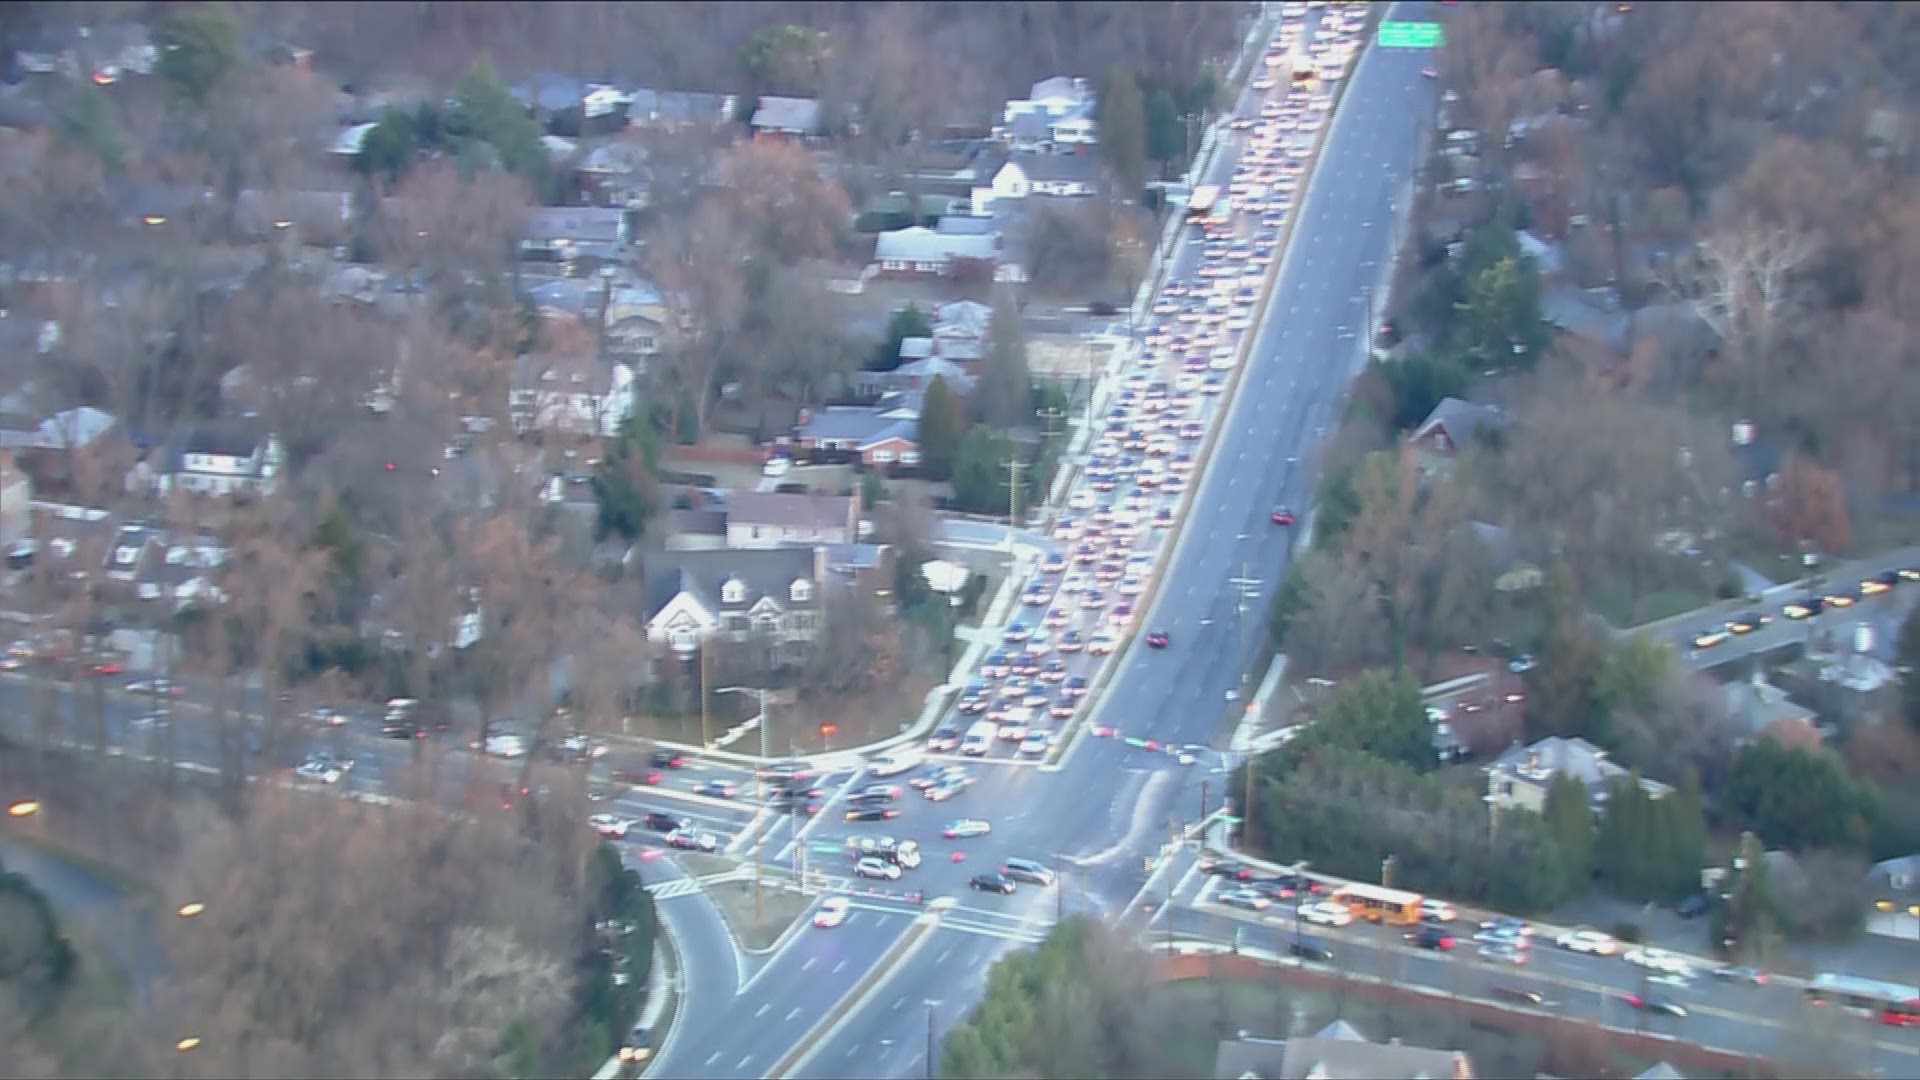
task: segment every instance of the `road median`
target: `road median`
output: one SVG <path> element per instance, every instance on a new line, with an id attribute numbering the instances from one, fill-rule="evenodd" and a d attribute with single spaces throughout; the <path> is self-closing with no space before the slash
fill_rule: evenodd
<path id="1" fill-rule="evenodd" d="M 859 1009 L 908 957 L 917 951 L 940 924 L 942 916 L 940 911 L 930 911 L 918 917 L 909 929 L 845 996 L 840 999 L 816 1025 L 777 1062 L 767 1075 L 777 1080 L 786 1076 L 808 1059 L 819 1045 L 827 1041 L 844 1022 Z"/>

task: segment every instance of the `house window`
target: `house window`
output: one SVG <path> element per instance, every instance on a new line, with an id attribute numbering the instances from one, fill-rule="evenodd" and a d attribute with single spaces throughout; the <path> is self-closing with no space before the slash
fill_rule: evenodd
<path id="1" fill-rule="evenodd" d="M 735 578 L 726 581 L 722 588 L 722 602 L 728 604 L 736 604 L 745 602 L 746 596 L 746 587 L 739 579 Z"/>
<path id="2" fill-rule="evenodd" d="M 772 635 L 777 632 L 779 624 L 779 617 L 770 613 L 763 613 L 754 617 L 754 628 L 761 633 L 767 635 Z"/>
<path id="3" fill-rule="evenodd" d="M 804 579 L 795 579 L 790 588 L 790 597 L 793 603 L 809 603 L 812 595 L 812 583 Z"/>
<path id="4" fill-rule="evenodd" d="M 799 637 L 811 637 L 815 630 L 817 624 L 815 614 L 811 612 L 792 612 L 787 617 L 788 636 Z"/>
<path id="5" fill-rule="evenodd" d="M 739 614 L 729 614 L 724 617 L 723 622 L 725 628 L 729 633 L 737 636 L 746 634 L 750 627 L 750 622 L 746 616 Z"/>
<path id="6" fill-rule="evenodd" d="M 877 449 L 871 452 L 871 460 L 877 464 L 884 464 L 891 463 L 894 459 L 894 455 L 891 450 L 881 449 Z"/>
<path id="7" fill-rule="evenodd" d="M 690 627 L 679 627 L 671 631 L 671 637 L 672 647 L 678 652 L 693 652 L 698 646 L 698 638 L 695 629 Z"/>

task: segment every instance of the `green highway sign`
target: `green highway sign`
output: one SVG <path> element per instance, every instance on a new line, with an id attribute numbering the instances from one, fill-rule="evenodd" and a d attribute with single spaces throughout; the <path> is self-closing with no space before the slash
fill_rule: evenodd
<path id="1" fill-rule="evenodd" d="M 822 854 L 839 854 L 845 849 L 840 845 L 821 842 L 810 842 L 806 845 L 811 852 Z"/>
<path id="2" fill-rule="evenodd" d="M 1434 49 L 1442 47 L 1444 38 L 1442 25 L 1430 22 L 1382 22 L 1378 28 L 1376 42 L 1382 48 Z"/>
<path id="3" fill-rule="evenodd" d="M 1219 819 L 1224 824 L 1232 825 L 1241 823 L 1243 819 L 1241 817 L 1229 815 L 1221 815 Z"/>

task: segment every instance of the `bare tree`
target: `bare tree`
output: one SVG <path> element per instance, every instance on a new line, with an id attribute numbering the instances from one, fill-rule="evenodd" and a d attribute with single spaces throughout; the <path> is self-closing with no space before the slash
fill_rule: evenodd
<path id="1" fill-rule="evenodd" d="M 1781 340 L 1803 299 L 1799 273 L 1816 251 L 1806 233 L 1746 224 L 1720 231 L 1701 246 L 1694 278 L 1682 284 L 1701 316 L 1722 341 L 1737 399 L 1748 410 L 1756 410 L 1768 402 Z"/>
<path id="2" fill-rule="evenodd" d="M 731 355 L 745 316 L 747 295 L 739 255 L 747 242 L 731 215 L 715 203 L 705 203 L 689 217 L 665 223 L 651 253 L 653 269 L 670 301 L 681 309 L 684 325 L 667 345 L 658 365 L 665 389 L 695 435 L 704 434 L 723 366 Z"/>
<path id="3" fill-rule="evenodd" d="M 289 668 L 309 636 L 325 574 L 320 553 L 301 548 L 292 508 L 283 498 L 237 508 L 229 523 L 229 557 L 221 576 L 225 612 L 245 638 L 245 653 L 258 678 L 262 696 L 261 752 L 271 761 L 286 739 L 289 712 L 283 699 Z"/>

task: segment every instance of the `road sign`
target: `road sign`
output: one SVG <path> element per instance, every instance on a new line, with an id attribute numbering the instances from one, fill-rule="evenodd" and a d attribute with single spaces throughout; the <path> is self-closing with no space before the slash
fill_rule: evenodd
<path id="1" fill-rule="evenodd" d="M 822 854 L 840 854 L 843 850 L 842 846 L 830 843 L 820 842 L 809 842 L 806 846 L 811 851 Z"/>
<path id="2" fill-rule="evenodd" d="M 1430 22 L 1381 22 L 1377 32 L 1377 44 L 1384 48 L 1436 49 L 1443 46 L 1444 35 L 1441 24 Z"/>
<path id="3" fill-rule="evenodd" d="M 1217 819 L 1226 825 L 1235 825 L 1241 823 L 1243 819 L 1241 817 L 1230 815 L 1222 815 Z"/>

